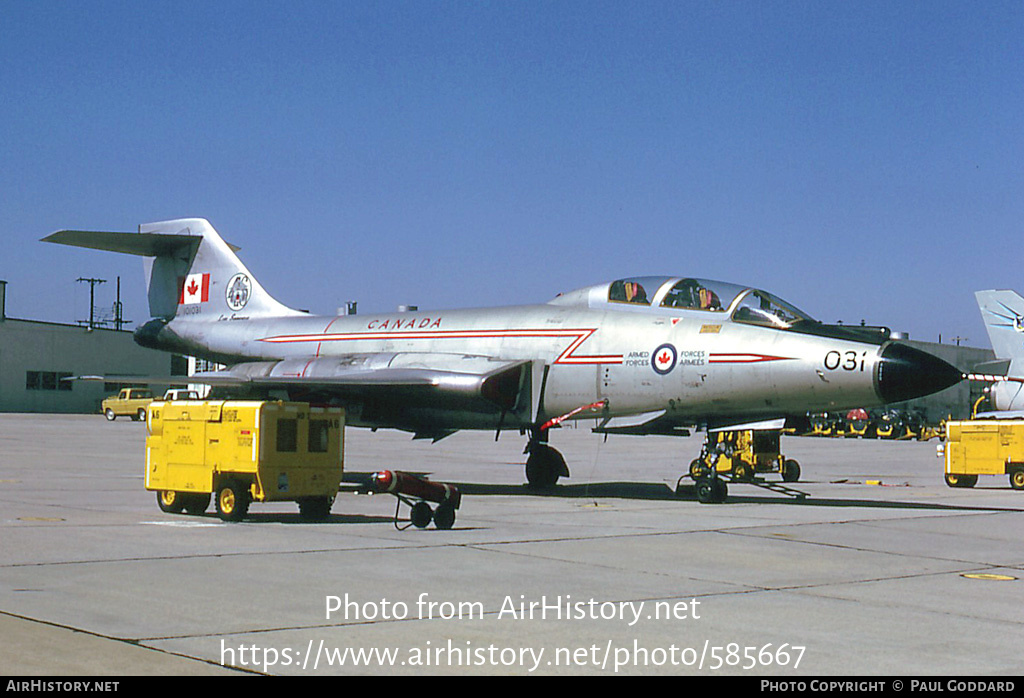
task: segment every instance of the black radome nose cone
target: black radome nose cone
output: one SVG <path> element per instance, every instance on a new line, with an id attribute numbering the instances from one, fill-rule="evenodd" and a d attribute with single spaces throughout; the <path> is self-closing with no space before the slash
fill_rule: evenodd
<path id="1" fill-rule="evenodd" d="M 903 344 L 891 343 L 883 348 L 875 377 L 875 388 L 878 395 L 886 403 L 899 402 L 931 394 L 954 385 L 962 380 L 963 375 L 960 370 L 936 356 Z"/>

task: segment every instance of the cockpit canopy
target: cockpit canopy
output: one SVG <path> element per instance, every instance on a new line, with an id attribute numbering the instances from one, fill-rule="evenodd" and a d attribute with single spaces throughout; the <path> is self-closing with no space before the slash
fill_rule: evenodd
<path id="1" fill-rule="evenodd" d="M 728 283 L 696 278 L 637 277 L 617 280 L 608 285 L 607 302 L 614 304 L 626 304 L 637 306 L 729 313 L 734 321 L 750 324 L 786 329 L 801 321 L 814 321 L 811 317 L 788 303 L 769 293 Z"/>
<path id="2" fill-rule="evenodd" d="M 557 305 L 580 305 L 593 308 L 604 306 L 640 313 L 672 314 L 676 311 L 698 311 L 702 313 L 727 315 L 734 322 L 838 338 L 881 343 L 889 338 L 889 329 L 882 327 L 858 327 L 822 324 L 794 306 L 768 292 L 734 284 L 706 279 L 660 276 L 621 278 L 610 283 L 584 288 L 561 295 L 550 302 Z"/>

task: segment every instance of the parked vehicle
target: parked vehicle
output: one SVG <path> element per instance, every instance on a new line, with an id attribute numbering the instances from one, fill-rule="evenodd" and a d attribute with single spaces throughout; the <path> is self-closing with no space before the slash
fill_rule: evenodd
<path id="1" fill-rule="evenodd" d="M 101 404 L 101 411 L 108 421 L 113 421 L 119 416 L 130 416 L 133 421 L 145 421 L 147 408 L 154 398 L 150 389 L 146 388 L 124 388 L 115 396 L 111 396 L 103 400 Z"/>

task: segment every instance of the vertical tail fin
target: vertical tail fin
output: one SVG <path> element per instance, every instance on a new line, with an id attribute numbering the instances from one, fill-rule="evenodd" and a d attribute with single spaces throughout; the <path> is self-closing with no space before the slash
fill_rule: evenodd
<path id="1" fill-rule="evenodd" d="M 224 316 L 255 317 L 297 315 L 302 314 L 281 304 L 266 292 L 237 256 L 232 248 L 219 235 L 207 220 L 195 218 L 174 220 L 140 225 L 139 234 L 200 236 L 201 240 L 187 266 L 182 264 L 183 258 L 166 255 L 147 260 L 147 271 L 151 312 L 158 307 L 164 312 L 153 316 L 165 316 L 173 303 L 175 309 L 172 314 L 216 318 Z M 173 295 L 169 293 L 173 281 Z"/>
<path id="2" fill-rule="evenodd" d="M 975 292 L 975 296 L 995 354 L 998 359 L 1010 359 L 1009 373 L 1016 376 L 1024 375 L 1024 298 L 1010 290 L 987 290 Z"/>
<path id="3" fill-rule="evenodd" d="M 215 320 L 224 317 L 257 317 L 301 315 L 300 311 L 288 308 L 270 296 L 237 257 L 234 251 L 205 219 L 193 218 L 152 223 L 141 225 L 138 234 L 130 233 L 61 230 L 47 237 L 43 241 L 144 256 L 146 273 L 148 299 L 151 317 L 169 319 L 178 316 Z"/>

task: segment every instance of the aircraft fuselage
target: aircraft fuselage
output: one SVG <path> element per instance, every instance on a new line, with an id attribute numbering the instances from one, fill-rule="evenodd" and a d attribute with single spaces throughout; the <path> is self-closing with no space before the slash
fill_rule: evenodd
<path id="1" fill-rule="evenodd" d="M 195 353 L 237 362 L 341 357 L 356 354 L 412 354 L 485 356 L 499 361 L 533 360 L 548 366 L 543 393 L 543 414 L 560 415 L 581 405 L 607 400 L 607 415 L 615 416 L 665 410 L 685 421 L 731 415 L 770 416 L 882 404 L 877 387 L 877 368 L 883 348 L 880 342 L 860 342 L 735 323 L 724 317 L 698 311 L 633 312 L 629 309 L 596 309 L 543 305 L 331 317 L 313 316 L 252 320 L 223 316 L 219 321 L 180 316 L 167 327 Z M 460 428 L 491 428 L 498 414 L 467 416 Z M 293 369 L 297 378 L 303 377 L 300 361 Z"/>

